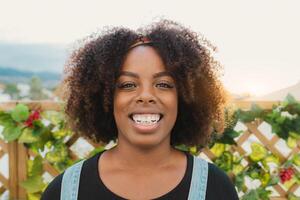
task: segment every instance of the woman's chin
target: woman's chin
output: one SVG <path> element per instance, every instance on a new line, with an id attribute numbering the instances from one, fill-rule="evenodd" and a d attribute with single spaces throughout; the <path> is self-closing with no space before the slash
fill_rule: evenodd
<path id="1" fill-rule="evenodd" d="M 158 135 L 147 135 L 149 136 L 144 137 L 146 136 L 141 137 L 135 136 L 135 137 L 130 139 L 130 143 L 135 146 L 139 148 L 147 149 L 156 147 L 162 143 L 164 139 L 165 138 L 159 137 L 156 136 Z"/>

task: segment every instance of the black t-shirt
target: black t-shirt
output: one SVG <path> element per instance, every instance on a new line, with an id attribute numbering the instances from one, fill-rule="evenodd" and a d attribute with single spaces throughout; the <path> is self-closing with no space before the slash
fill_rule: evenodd
<path id="1" fill-rule="evenodd" d="M 101 154 L 101 152 L 86 160 L 83 164 L 81 173 L 80 177 L 80 181 L 78 197 L 79 200 L 126 200 L 116 194 L 115 194 L 106 187 L 100 178 L 98 171 L 98 161 Z M 232 183 L 227 175 L 223 171 L 213 164 L 209 162 L 208 173 L 208 177 L 206 195 L 206 200 L 238 200 L 237 193 Z M 185 152 L 187 159 L 187 166 L 184 177 L 178 185 L 169 192 L 154 200 L 183 200 L 188 199 L 188 195 L 191 181 L 193 165 L 193 156 L 187 152 Z M 63 173 L 62 173 L 53 180 L 48 186 L 44 192 L 42 196 L 42 200 L 60 200 L 61 185 Z"/>

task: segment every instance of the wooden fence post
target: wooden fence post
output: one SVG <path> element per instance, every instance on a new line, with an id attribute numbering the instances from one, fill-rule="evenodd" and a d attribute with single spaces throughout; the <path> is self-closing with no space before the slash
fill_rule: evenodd
<path id="1" fill-rule="evenodd" d="M 20 183 L 26 179 L 27 177 L 27 165 L 28 155 L 26 147 L 25 148 L 23 144 L 19 144 L 15 141 L 8 143 L 9 166 L 9 191 L 10 199 L 15 200 L 26 200 L 26 193 L 25 189 L 20 186 Z"/>
<path id="2" fill-rule="evenodd" d="M 13 141 L 15 142 L 9 142 L 8 145 L 9 164 L 9 193 L 10 199 L 14 199 L 12 200 L 18 199 L 18 177 L 17 170 L 18 166 L 17 162 L 18 158 L 17 145 L 18 145 L 17 142 Z"/>
<path id="3" fill-rule="evenodd" d="M 21 182 L 27 179 L 27 162 L 29 154 L 28 153 L 28 149 L 23 145 L 25 144 L 19 143 L 18 146 L 18 185 L 18 199 L 21 200 L 25 200 L 27 199 L 26 190 L 22 187 L 20 185 Z"/>

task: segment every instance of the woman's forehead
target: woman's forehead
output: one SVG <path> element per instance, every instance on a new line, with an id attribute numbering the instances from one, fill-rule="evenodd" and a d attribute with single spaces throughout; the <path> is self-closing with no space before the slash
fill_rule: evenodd
<path id="1" fill-rule="evenodd" d="M 128 71 L 130 71 L 127 69 L 136 67 L 138 68 L 144 66 L 144 68 L 148 67 L 157 68 L 161 68 L 160 72 L 161 71 L 165 70 L 165 66 L 163 60 L 153 47 L 144 45 L 142 46 L 138 46 L 130 50 L 127 54 L 122 65 L 121 70 Z"/>

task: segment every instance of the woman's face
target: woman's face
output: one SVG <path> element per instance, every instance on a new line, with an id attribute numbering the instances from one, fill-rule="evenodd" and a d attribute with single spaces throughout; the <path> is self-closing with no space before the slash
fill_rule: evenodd
<path id="1" fill-rule="evenodd" d="M 177 115 L 177 92 L 174 80 L 166 70 L 166 68 L 161 58 L 151 46 L 138 46 L 129 51 L 121 68 L 120 76 L 118 77 L 114 96 L 114 116 L 118 130 L 118 143 L 125 143 L 143 148 L 153 147 L 163 143 L 170 144 L 170 133 L 175 123 Z"/>

